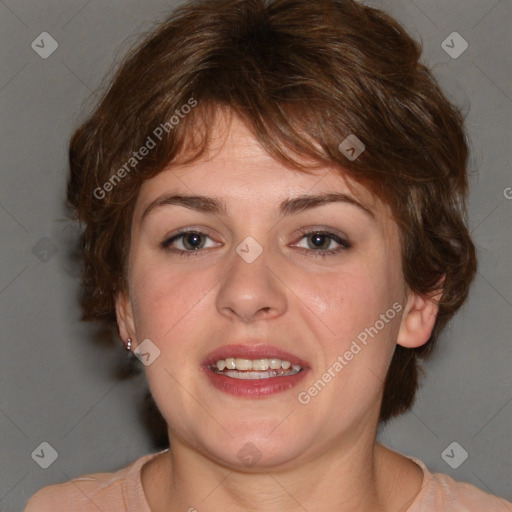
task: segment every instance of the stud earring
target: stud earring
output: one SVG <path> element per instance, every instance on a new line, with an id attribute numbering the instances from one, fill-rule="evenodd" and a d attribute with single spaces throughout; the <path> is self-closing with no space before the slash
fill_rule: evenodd
<path id="1" fill-rule="evenodd" d="M 129 337 L 127 340 L 126 346 L 126 350 L 129 351 L 131 350 L 132 341 Z"/>

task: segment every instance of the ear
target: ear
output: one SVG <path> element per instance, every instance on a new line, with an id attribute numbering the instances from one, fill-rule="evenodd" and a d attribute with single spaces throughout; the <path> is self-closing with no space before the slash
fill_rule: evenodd
<path id="1" fill-rule="evenodd" d="M 429 339 L 436 321 L 437 315 L 439 309 L 438 304 L 442 294 L 442 290 L 431 298 L 418 295 L 414 292 L 410 292 L 401 322 L 397 339 L 397 344 L 407 348 L 415 348 L 424 345 Z"/>
<path id="2" fill-rule="evenodd" d="M 136 333 L 132 307 L 128 294 L 124 292 L 118 292 L 116 296 L 115 303 L 116 314 L 119 334 L 123 342 L 129 338 L 136 340 Z"/>

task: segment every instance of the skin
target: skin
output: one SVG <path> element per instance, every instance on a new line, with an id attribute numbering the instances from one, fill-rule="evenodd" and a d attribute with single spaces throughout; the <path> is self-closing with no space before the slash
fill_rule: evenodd
<path id="1" fill-rule="evenodd" d="M 386 206 L 359 185 L 349 183 L 340 168 L 324 167 L 309 175 L 286 167 L 269 156 L 240 119 L 219 114 L 214 139 L 207 154 L 191 164 L 170 168 L 142 184 L 133 215 L 128 268 L 128 292 L 118 294 L 116 306 L 120 336 L 137 344 L 148 338 L 160 349 L 160 356 L 145 369 L 150 389 L 167 424 L 171 450 L 148 462 L 142 469 L 142 486 L 152 510 L 297 511 L 369 512 L 406 510 L 421 488 L 423 473 L 417 464 L 375 442 L 384 379 L 396 344 L 417 348 L 428 340 L 438 311 L 435 303 L 407 291 L 402 275 L 398 229 Z M 204 357 L 215 348 L 247 338 L 273 344 L 308 361 L 311 372 L 293 389 L 259 399 L 231 396 L 213 387 L 199 367 Z M 306 406 L 299 402 L 296 395 L 312 386 L 350 346 L 355 337 L 378 320 L 396 302 L 403 308 Z M 331 203 L 281 218 L 276 210 L 281 201 L 290 197 L 341 191 L 371 209 L 373 216 L 351 203 Z M 179 193 L 220 197 L 227 206 L 224 214 L 206 213 L 175 205 L 155 207 L 142 219 L 145 208 L 163 194 Z M 205 233 L 202 249 L 187 259 L 162 247 L 161 243 L 186 226 Z M 331 232 L 349 240 L 351 247 L 321 258 L 312 240 L 298 230 L 303 227 Z M 249 235 L 264 249 L 261 255 L 249 265 L 234 250 Z M 262 458 L 248 469 L 236 455 L 249 442 L 255 444 Z M 327 237 L 324 247 L 332 250 L 342 246 Z M 185 250 L 184 238 L 175 241 L 172 248 Z"/>

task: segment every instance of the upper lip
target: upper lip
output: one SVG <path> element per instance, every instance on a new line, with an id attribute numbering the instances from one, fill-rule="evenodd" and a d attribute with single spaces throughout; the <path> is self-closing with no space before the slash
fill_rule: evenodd
<path id="1" fill-rule="evenodd" d="M 308 363 L 304 360 L 284 350 L 274 346 L 266 344 L 247 344 L 239 343 L 237 344 L 231 344 L 220 347 L 209 353 L 203 361 L 203 366 L 208 367 L 215 365 L 217 361 L 231 357 L 233 358 L 252 359 L 262 359 L 277 358 L 288 361 L 292 364 L 301 366 L 303 368 L 309 367 Z"/>

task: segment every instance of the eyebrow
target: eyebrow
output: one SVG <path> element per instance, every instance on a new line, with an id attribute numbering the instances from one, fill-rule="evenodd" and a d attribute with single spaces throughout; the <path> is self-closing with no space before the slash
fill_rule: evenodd
<path id="1" fill-rule="evenodd" d="M 357 207 L 374 220 L 375 216 L 372 210 L 351 196 L 343 193 L 327 193 L 318 195 L 304 195 L 282 201 L 279 207 L 279 212 L 281 216 L 285 216 L 299 213 L 323 205 L 333 203 L 344 203 Z M 146 207 L 141 218 L 142 222 L 149 213 L 160 207 L 172 205 L 180 206 L 200 212 L 219 214 L 226 214 L 226 204 L 219 198 L 198 195 L 168 194 L 157 198 Z"/>

